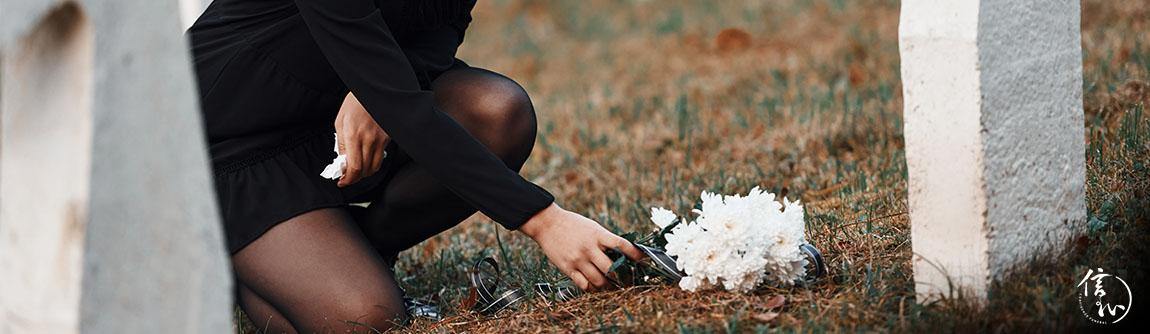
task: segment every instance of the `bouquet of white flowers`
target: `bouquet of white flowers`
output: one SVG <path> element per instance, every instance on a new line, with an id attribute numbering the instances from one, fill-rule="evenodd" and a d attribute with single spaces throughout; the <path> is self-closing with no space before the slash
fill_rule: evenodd
<path id="1" fill-rule="evenodd" d="M 675 264 L 685 275 L 678 283 L 682 289 L 693 291 L 709 285 L 720 285 L 728 291 L 744 293 L 752 290 L 760 284 L 769 281 L 788 285 L 803 281 L 810 258 L 815 261 L 816 278 L 823 273 L 821 257 L 815 249 L 806 243 L 802 206 L 797 201 L 791 202 L 784 198 L 782 203 L 777 202 L 774 194 L 765 192 L 756 187 L 745 196 L 734 195 L 722 196 L 704 191 L 701 195 L 702 202 L 694 211 L 698 216 L 694 221 L 684 223 L 674 212 L 661 208 L 652 208 L 651 220 L 662 230 L 654 240 L 658 244 L 665 242 L 666 254 L 676 257 Z"/>
<path id="2" fill-rule="evenodd" d="M 641 238 L 636 231 L 620 235 L 631 242 L 649 257 L 650 261 L 630 261 L 618 249 L 606 250 L 614 262 L 608 270 L 608 279 L 618 287 L 646 284 L 677 283 L 682 289 L 693 291 L 706 286 L 717 285 L 733 292 L 746 293 L 767 282 L 789 285 L 810 283 L 825 274 L 825 266 L 818 250 L 806 242 L 803 207 L 797 201 L 791 202 L 785 199 L 780 204 L 774 194 L 765 192 L 756 187 L 745 196 L 723 196 L 703 191 L 702 202 L 692 211 L 699 216 L 694 221 L 686 222 L 670 210 L 652 207 L 651 219 L 659 228 Z M 485 257 L 476 263 L 469 275 L 478 302 L 473 305 L 483 313 L 495 313 L 526 297 L 527 293 L 520 289 L 512 289 L 496 294 L 497 283 L 485 285 L 482 267 L 490 266 L 498 283 L 499 270 L 493 257 Z M 568 281 L 555 287 L 550 283 L 536 283 L 534 292 L 549 299 L 565 302 L 575 294 Z"/>

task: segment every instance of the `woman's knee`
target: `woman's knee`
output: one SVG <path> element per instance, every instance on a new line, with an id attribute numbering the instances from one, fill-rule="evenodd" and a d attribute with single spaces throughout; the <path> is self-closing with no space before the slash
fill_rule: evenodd
<path id="1" fill-rule="evenodd" d="M 343 302 L 340 308 L 336 311 L 335 320 L 354 329 L 358 327 L 368 326 L 372 328 L 364 328 L 353 332 L 376 333 L 372 329 L 382 332 L 404 324 L 407 320 L 407 314 L 401 300 L 391 301 L 389 296 L 371 296 L 366 294 L 361 296 L 353 297 Z"/>
<path id="2" fill-rule="evenodd" d="M 471 89 L 473 105 L 466 110 L 469 114 L 465 116 L 484 124 L 510 130 L 522 130 L 526 127 L 534 128 L 535 118 L 533 106 L 527 93 L 517 82 L 496 73 L 483 70 L 475 70 L 486 72 L 480 80 Z"/>
<path id="3" fill-rule="evenodd" d="M 437 101 L 442 109 L 458 121 L 491 150 L 502 158 L 510 165 L 521 165 L 526 158 L 533 146 L 537 128 L 535 111 L 527 92 L 516 82 L 497 73 L 481 69 L 473 68 L 446 73 L 433 87 L 436 91 Z"/>

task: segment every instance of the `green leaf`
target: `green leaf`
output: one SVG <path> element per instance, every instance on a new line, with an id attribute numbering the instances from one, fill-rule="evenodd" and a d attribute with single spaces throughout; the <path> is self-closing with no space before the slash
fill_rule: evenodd
<path id="1" fill-rule="evenodd" d="M 664 248 L 667 242 L 665 238 L 665 235 L 671 232 L 673 228 L 680 224 L 683 218 L 679 217 L 676 217 L 672 222 L 662 229 L 655 234 L 651 240 L 651 246 L 658 248 Z"/>
<path id="2" fill-rule="evenodd" d="M 620 256 L 610 267 L 608 271 L 609 272 L 614 272 L 620 267 L 624 264 L 628 257 L 624 256 Z M 613 249 L 621 254 L 623 252 L 617 248 Z"/>
<path id="3" fill-rule="evenodd" d="M 1087 224 L 1088 230 L 1088 234 L 1091 236 L 1096 236 L 1101 233 L 1103 228 L 1109 223 L 1099 218 L 1096 216 L 1091 216 Z"/>
<path id="4" fill-rule="evenodd" d="M 1114 202 L 1110 200 L 1106 200 L 1101 206 L 1098 211 L 1097 215 L 1100 219 L 1105 220 L 1111 218 L 1114 214 L 1117 206 Z"/>

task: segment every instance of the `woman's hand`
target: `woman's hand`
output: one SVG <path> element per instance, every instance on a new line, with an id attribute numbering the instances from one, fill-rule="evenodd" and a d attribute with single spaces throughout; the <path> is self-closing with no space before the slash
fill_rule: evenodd
<path id="1" fill-rule="evenodd" d="M 617 248 L 630 258 L 636 260 L 642 259 L 645 255 L 628 241 L 608 231 L 594 221 L 575 213 L 562 209 L 554 203 L 538 213 L 520 227 L 519 231 L 525 233 L 538 243 L 553 264 L 573 280 L 578 287 L 586 291 L 605 287 L 608 283 L 605 276 L 613 262 L 605 255 L 604 250 Z"/>
<path id="2" fill-rule="evenodd" d="M 337 115 L 335 123 L 339 152 L 346 155 L 346 165 L 343 174 L 338 183 L 339 187 L 347 186 L 355 183 L 364 178 L 374 174 L 380 169 L 389 137 L 379 126 L 351 92 L 345 99 Z"/>

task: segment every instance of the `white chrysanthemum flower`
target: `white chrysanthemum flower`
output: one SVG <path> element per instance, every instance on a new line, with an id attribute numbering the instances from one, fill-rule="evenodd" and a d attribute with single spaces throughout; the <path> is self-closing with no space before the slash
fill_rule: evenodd
<path id="1" fill-rule="evenodd" d="M 696 278 L 688 276 L 680 280 L 679 283 L 680 288 L 686 290 L 690 291 L 694 291 L 700 287 L 703 282 Z"/>
<path id="2" fill-rule="evenodd" d="M 802 205 L 783 199 L 783 203 L 777 202 L 774 194 L 764 192 L 756 187 L 745 196 L 736 195 L 724 196 L 704 191 L 701 195 L 700 209 L 693 210 L 698 216 L 695 221 L 678 225 L 666 235 L 666 254 L 676 257 L 677 266 L 688 275 L 679 283 L 682 289 L 693 291 L 709 285 L 720 285 L 729 291 L 748 292 L 767 279 L 789 285 L 804 275 L 807 260 L 799 248 L 805 241 Z M 670 224 L 676 217 L 673 212 L 660 208 L 652 208 L 652 221 L 661 228 Z"/>
<path id="3" fill-rule="evenodd" d="M 667 209 L 663 208 L 659 208 L 651 207 L 651 220 L 660 230 L 671 224 L 677 217 L 673 212 Z"/>

